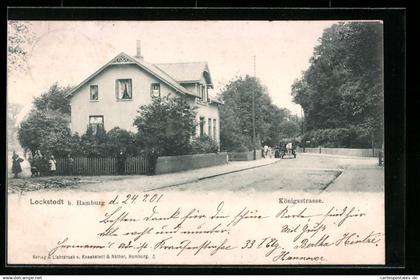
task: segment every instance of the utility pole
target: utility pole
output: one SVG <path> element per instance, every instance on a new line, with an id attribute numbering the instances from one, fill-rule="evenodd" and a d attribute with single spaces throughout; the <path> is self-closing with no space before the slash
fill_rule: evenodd
<path id="1" fill-rule="evenodd" d="M 301 129 L 301 139 L 303 146 L 303 151 L 305 154 L 306 139 L 305 141 L 304 136 L 305 130 L 304 132 L 305 124 L 305 118 L 303 108 L 301 108 L 301 124 L 302 122 Z"/>
<path id="2" fill-rule="evenodd" d="M 253 157 L 255 161 L 256 159 L 256 150 L 255 146 L 256 138 L 255 119 L 255 91 L 256 90 L 252 89 L 252 116 L 253 134 L 253 140 L 252 138 L 253 146 Z M 254 77 L 256 81 L 256 58 L 254 55 L 253 59 Z"/>
<path id="3" fill-rule="evenodd" d="M 256 77 L 256 57 L 254 54 L 253 59 L 253 65 L 254 73 L 254 77 Z"/>

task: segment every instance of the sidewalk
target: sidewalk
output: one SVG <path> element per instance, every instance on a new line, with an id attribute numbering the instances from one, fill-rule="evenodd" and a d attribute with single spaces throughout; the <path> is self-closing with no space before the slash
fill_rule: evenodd
<path id="1" fill-rule="evenodd" d="M 222 175 L 259 167 L 275 163 L 280 159 L 270 158 L 272 159 L 262 159 L 254 161 L 241 161 L 229 162 L 228 164 L 192 170 L 174 173 L 164 174 L 152 176 L 141 175 L 127 176 L 122 177 L 121 180 L 104 181 L 99 183 L 87 184 L 81 185 L 77 190 L 97 192 L 110 191 L 130 190 L 143 191 L 149 191 L 163 189 L 167 187 L 190 183 Z"/>
<path id="2" fill-rule="evenodd" d="M 296 154 L 301 155 L 315 156 L 328 157 L 345 158 L 363 159 L 375 159 L 377 162 L 378 158 L 376 157 L 368 157 L 349 155 L 329 154 L 323 153 L 319 153 L 301 152 Z"/>
<path id="3" fill-rule="evenodd" d="M 354 168 L 349 168 L 339 176 L 332 183 L 325 191 L 328 192 L 338 191 L 345 192 L 383 192 L 385 183 L 384 169 L 379 166 L 370 166 L 372 167 Z"/>

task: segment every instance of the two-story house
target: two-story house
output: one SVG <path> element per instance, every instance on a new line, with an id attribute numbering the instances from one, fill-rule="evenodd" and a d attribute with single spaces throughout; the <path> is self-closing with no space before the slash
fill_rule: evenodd
<path id="1" fill-rule="evenodd" d="M 206 62 L 173 63 L 165 64 L 152 64 L 145 61 L 140 53 L 140 47 L 138 43 L 136 56 L 131 56 L 124 53 L 119 54 L 70 91 L 68 95 L 71 106 L 71 128 L 73 133 L 84 134 L 88 126 L 95 128 L 101 125 L 106 130 L 118 127 L 134 132 L 138 131 L 133 125 L 133 121 L 138 113 L 139 106 L 151 103 L 153 98 L 179 95 L 186 99 L 192 107 L 196 107 L 198 125 L 196 135 L 206 134 L 215 140 L 219 141 L 220 122 L 219 109 L 220 101 L 210 97 L 208 93 L 213 87 L 210 71 Z"/>

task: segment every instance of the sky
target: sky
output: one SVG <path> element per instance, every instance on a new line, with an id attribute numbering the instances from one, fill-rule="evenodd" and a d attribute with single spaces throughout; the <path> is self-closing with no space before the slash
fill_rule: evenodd
<path id="1" fill-rule="evenodd" d="M 215 88 L 209 93 L 215 95 L 231 80 L 238 76 L 254 75 L 254 55 L 255 57 L 255 74 L 267 88 L 274 104 L 280 107 L 289 109 L 293 114 L 301 114 L 300 106 L 292 102 L 291 86 L 309 66 L 309 60 L 323 30 L 337 22 L 329 21 L 32 21 L 30 27 L 36 38 L 30 47 L 28 63 L 28 74 L 8 74 L 8 102 L 25 105 L 20 118 L 30 110 L 33 98 L 44 92 L 55 82 L 63 86 L 75 86 L 81 82 L 122 51 L 133 56 L 136 51 L 136 41 L 140 39 L 142 55 L 147 62 L 156 63 L 207 61 Z"/>

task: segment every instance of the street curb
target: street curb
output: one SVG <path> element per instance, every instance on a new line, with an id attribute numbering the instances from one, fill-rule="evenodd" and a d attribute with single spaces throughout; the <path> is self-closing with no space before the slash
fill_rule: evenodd
<path id="1" fill-rule="evenodd" d="M 199 181 L 207 179 L 225 175 L 242 171 L 253 169 L 260 167 L 261 167 L 273 164 L 278 162 L 281 160 L 279 160 L 269 163 L 256 166 L 248 167 L 231 171 L 226 172 L 222 173 L 220 173 L 212 175 L 201 177 L 200 177 L 196 180 Z"/>
<path id="2" fill-rule="evenodd" d="M 199 177 L 195 179 L 188 180 L 181 182 L 169 185 L 163 186 L 156 188 L 148 190 L 146 190 L 146 192 L 159 190 L 162 189 L 172 187 L 174 187 L 186 184 L 197 182 L 207 179 L 213 178 L 219 176 L 225 175 L 242 171 L 253 169 L 260 167 L 267 166 L 278 162 L 281 160 L 278 160 L 273 162 L 261 165 L 249 167 L 244 168 L 230 171 L 216 174 L 211 175 L 207 176 Z"/>

